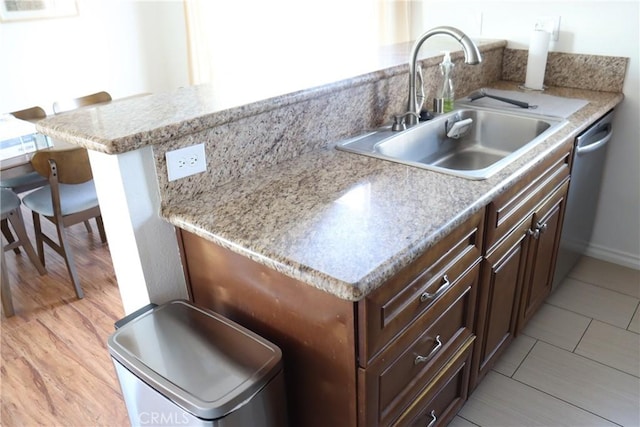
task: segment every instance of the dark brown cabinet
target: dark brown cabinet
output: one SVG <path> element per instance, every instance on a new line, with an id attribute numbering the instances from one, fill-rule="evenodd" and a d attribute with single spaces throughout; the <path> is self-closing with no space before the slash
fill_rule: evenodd
<path id="1" fill-rule="evenodd" d="M 529 237 L 527 233 L 529 227 L 525 224 L 511 233 L 510 237 L 497 246 L 483 261 L 480 294 L 478 302 L 478 319 L 476 333 L 478 337 L 474 354 L 472 380 L 473 386 L 477 385 L 496 360 L 511 342 L 516 334 L 522 284 L 524 278 L 527 247 Z"/>
<path id="2" fill-rule="evenodd" d="M 433 307 L 434 315 L 429 315 L 401 335 L 365 368 L 359 368 L 358 373 L 359 390 L 363 393 L 363 403 L 365 402 L 359 424 L 363 426 L 383 425 L 391 425 L 406 417 L 404 413 L 431 400 L 422 397 L 427 389 L 433 389 L 432 383 L 452 359 L 461 358 L 466 360 L 467 354 L 461 354 L 459 349 L 469 347 L 474 338 L 473 329 L 475 306 L 475 294 L 477 286 L 479 264 L 477 263 L 457 280 Z M 461 402 L 466 398 L 466 387 L 460 390 Z M 440 419 L 445 418 L 441 411 L 437 411 Z M 432 392 L 430 398 L 434 397 Z"/>
<path id="3" fill-rule="evenodd" d="M 363 427 L 397 425 L 404 425 L 430 407 L 437 421 L 433 425 L 446 425 L 466 400 L 474 329 L 476 301 L 483 236 L 484 211 L 480 211 L 379 288 L 357 303 L 359 344 L 358 373 L 358 425 Z M 443 379 L 444 371 L 452 378 Z"/>
<path id="4" fill-rule="evenodd" d="M 468 396 L 549 294 L 568 185 L 571 142 L 567 141 L 558 153 L 535 166 L 514 185 L 498 196 L 484 209 L 477 212 L 359 302 L 344 300 L 289 277 L 186 231 L 180 232 L 184 263 L 192 299 L 197 305 L 212 309 L 234 320 L 282 347 L 290 425 L 318 426 L 335 425 L 370 427 L 381 426 L 446 425 L 463 405 Z"/>
<path id="5" fill-rule="evenodd" d="M 527 233 L 530 237 L 528 248 L 527 270 L 523 287 L 518 320 L 518 332 L 524 327 L 542 304 L 551 291 L 556 259 L 567 192 L 567 183 L 552 195 L 533 217 L 531 226 Z"/>
<path id="6" fill-rule="evenodd" d="M 198 306 L 210 309 L 235 321 L 274 343 L 282 349 L 289 425 L 314 427 L 335 426 L 356 426 L 358 421 L 357 392 L 356 384 L 357 366 L 354 302 L 341 299 L 294 279 L 189 232 L 180 231 L 185 264 L 193 302 Z"/>
<path id="7" fill-rule="evenodd" d="M 426 427 L 445 426 L 451 421 L 463 405 L 467 398 L 473 342 L 473 338 L 461 348 L 456 356 L 451 359 L 449 363 L 440 370 L 437 376 L 424 391 L 418 400 L 392 425 L 397 426 Z"/>
<path id="8" fill-rule="evenodd" d="M 479 287 L 476 348 L 473 357 L 471 380 L 471 391 L 475 388 L 517 334 L 523 328 L 550 293 L 569 179 L 570 146 L 566 144 L 566 148 L 558 155 L 538 165 L 536 169 L 508 191 L 491 202 L 487 208 L 486 247 Z"/>
<path id="9" fill-rule="evenodd" d="M 362 300 L 355 302 L 346 301 L 281 274 L 186 231 L 180 232 L 186 269 L 193 301 L 198 305 L 212 309 L 240 323 L 282 347 L 290 425 L 318 426 L 337 425 L 366 427 L 409 424 L 433 412 L 438 426 L 447 424 L 466 400 L 474 339 L 476 299 L 483 239 L 484 210 L 480 210 L 469 219 Z"/>

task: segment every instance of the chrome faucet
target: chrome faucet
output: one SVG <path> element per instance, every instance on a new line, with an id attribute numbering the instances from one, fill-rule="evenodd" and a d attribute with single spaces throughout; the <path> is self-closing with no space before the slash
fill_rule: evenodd
<path id="1" fill-rule="evenodd" d="M 448 35 L 454 38 L 462 45 L 465 58 L 465 63 L 473 65 L 481 63 L 481 56 L 477 47 L 469 37 L 461 31 L 453 27 L 441 26 L 429 30 L 417 39 L 412 48 L 410 56 L 409 67 L 409 86 L 408 109 L 404 116 L 407 116 L 407 125 L 414 125 L 418 123 L 420 111 L 416 101 L 417 58 L 418 52 L 423 43 L 431 36 L 441 34 Z"/>

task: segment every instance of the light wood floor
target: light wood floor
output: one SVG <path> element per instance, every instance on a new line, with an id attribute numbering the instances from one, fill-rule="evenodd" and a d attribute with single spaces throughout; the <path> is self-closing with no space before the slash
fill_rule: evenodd
<path id="1" fill-rule="evenodd" d="M 451 426 L 592 426 L 599 425 L 636 427 L 640 422 L 640 272 L 585 257 L 568 279 L 551 297 L 470 398 Z M 51 251 L 47 252 L 48 276 L 39 276 L 24 255 L 6 254 L 17 316 L 9 319 L 1 318 L 1 425 L 6 426 L 127 426 L 128 422 L 118 383 L 106 345 L 106 339 L 113 331 L 113 323 L 124 315 L 108 251 L 108 246 L 100 244 L 98 236 L 88 234 L 80 224 L 73 229 L 78 267 L 86 297 L 77 301 L 61 258 Z"/>
<path id="2" fill-rule="evenodd" d="M 62 258 L 45 245 L 47 275 L 39 276 L 25 254 L 18 255 L 6 251 L 6 265 L 1 267 L 8 269 L 16 315 L 10 318 L 1 317 L 1 362 L 0 373 L 1 403 L 0 422 L 2 426 L 129 426 L 125 407 L 106 344 L 107 337 L 114 331 L 113 323 L 124 315 L 107 245 L 100 243 L 96 225 L 92 220 L 93 234 L 89 234 L 81 223 L 71 228 L 78 272 L 86 296 L 81 300 L 77 300 Z M 27 229 L 33 239 L 30 214 L 23 209 Z M 51 236 L 55 236 L 54 227 L 47 226 Z M 46 219 L 42 225 L 49 225 Z"/>

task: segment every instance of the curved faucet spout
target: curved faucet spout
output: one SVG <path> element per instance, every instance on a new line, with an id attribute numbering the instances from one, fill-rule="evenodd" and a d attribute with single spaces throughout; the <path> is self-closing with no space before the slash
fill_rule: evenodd
<path id="1" fill-rule="evenodd" d="M 417 123 L 416 115 L 419 115 L 418 107 L 416 101 L 416 78 L 417 58 L 418 52 L 423 43 L 432 36 L 441 34 L 450 36 L 457 40 L 462 46 L 465 58 L 465 63 L 473 65 L 480 63 L 482 59 L 479 50 L 472 40 L 464 33 L 457 28 L 446 26 L 440 26 L 427 31 L 416 40 L 411 51 L 409 65 L 409 82 L 408 113 L 414 113 L 409 115 L 407 124 L 412 125 Z"/>

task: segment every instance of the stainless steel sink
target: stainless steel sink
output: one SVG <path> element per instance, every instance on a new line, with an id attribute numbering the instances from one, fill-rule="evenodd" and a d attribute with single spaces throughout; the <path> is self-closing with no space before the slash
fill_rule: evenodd
<path id="1" fill-rule="evenodd" d="M 393 131 L 388 127 L 341 142 L 337 145 L 338 149 L 400 163 L 464 177 L 470 179 L 486 179 L 551 135 L 567 123 L 565 119 L 521 113 L 514 113 L 482 108 L 468 108 L 464 107 L 401 131 Z"/>

